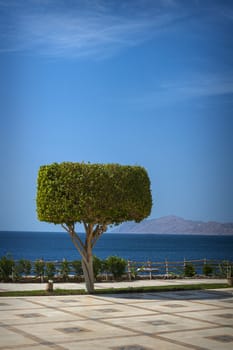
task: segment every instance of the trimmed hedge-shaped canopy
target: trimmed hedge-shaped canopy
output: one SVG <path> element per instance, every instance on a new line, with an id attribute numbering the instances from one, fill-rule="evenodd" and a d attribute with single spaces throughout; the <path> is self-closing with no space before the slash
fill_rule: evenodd
<path id="1" fill-rule="evenodd" d="M 41 166 L 38 175 L 37 202 L 37 212 L 39 220 L 57 224 L 81 222 L 97 224 L 117 224 L 125 221 L 129 221 L 133 220 L 139 222 L 150 214 L 152 203 L 150 187 L 150 182 L 147 173 L 143 167 L 135 166 L 124 166 L 117 164 L 93 164 L 65 162 L 59 164 L 55 163 L 48 165 Z"/>

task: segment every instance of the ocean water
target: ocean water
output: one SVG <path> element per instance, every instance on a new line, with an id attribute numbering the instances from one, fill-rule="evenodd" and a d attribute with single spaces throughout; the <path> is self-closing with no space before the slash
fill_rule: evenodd
<path id="1" fill-rule="evenodd" d="M 169 261 L 180 261 L 184 259 L 201 259 L 206 258 L 208 259 L 233 260 L 233 236 L 215 235 L 207 235 L 151 234 L 121 234 L 105 233 L 98 241 L 94 250 L 94 254 L 100 258 L 103 259 L 111 255 L 116 255 L 130 260 L 139 261 L 164 261 L 166 258 Z M 6 232 L 2 231 L 0 234 L 0 257 L 8 253 L 12 255 L 15 260 L 22 259 L 27 259 L 31 260 L 42 259 L 49 261 L 53 261 L 65 259 L 70 260 L 80 259 L 80 255 L 75 248 L 66 232 Z M 84 238 L 84 233 L 80 235 Z"/>

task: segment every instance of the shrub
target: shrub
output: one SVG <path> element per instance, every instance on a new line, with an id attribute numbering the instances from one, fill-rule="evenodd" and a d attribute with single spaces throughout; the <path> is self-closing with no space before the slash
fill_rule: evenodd
<path id="1" fill-rule="evenodd" d="M 219 265 L 220 276 L 222 277 L 226 277 L 227 278 L 233 276 L 233 266 L 232 262 L 228 261 L 229 260 L 226 260 L 222 261 Z"/>
<path id="2" fill-rule="evenodd" d="M 105 279 L 107 280 L 108 279 L 108 275 L 109 271 L 107 261 L 106 259 L 103 259 L 101 263 L 101 273 L 105 275 Z"/>
<path id="3" fill-rule="evenodd" d="M 69 276 L 70 270 L 69 262 L 65 259 L 64 259 L 61 264 L 60 274 L 63 280 L 64 279 L 66 281 L 67 281 Z"/>
<path id="4" fill-rule="evenodd" d="M 44 276 L 45 270 L 45 262 L 42 260 L 36 260 L 34 264 L 34 272 L 35 270 L 36 277 L 40 277 L 42 281 Z"/>
<path id="5" fill-rule="evenodd" d="M 98 275 L 102 270 L 102 260 L 97 257 L 98 256 L 93 256 L 93 266 L 94 278 L 96 279 Z"/>
<path id="6" fill-rule="evenodd" d="M 213 266 L 209 264 L 204 264 L 203 267 L 203 273 L 205 276 L 209 276 L 213 274 Z"/>
<path id="7" fill-rule="evenodd" d="M 107 273 L 108 272 L 108 268 L 107 259 L 103 259 L 102 261 L 101 272 L 103 273 Z"/>
<path id="8" fill-rule="evenodd" d="M 56 268 L 54 263 L 52 262 L 47 262 L 45 266 L 45 274 L 48 278 L 49 280 L 53 278 L 56 272 Z"/>
<path id="9" fill-rule="evenodd" d="M 7 256 L 3 256 L 0 260 L 0 280 L 4 281 L 5 282 L 9 281 L 12 275 L 13 275 L 13 271 L 14 269 L 15 263 L 13 259 L 10 255 L 5 255 Z"/>
<path id="10" fill-rule="evenodd" d="M 76 260 L 71 263 L 72 265 L 72 267 L 75 273 L 76 278 L 77 277 L 83 274 L 82 265 L 81 261 L 80 260 Z"/>
<path id="11" fill-rule="evenodd" d="M 32 265 L 30 261 L 25 259 L 20 259 L 17 264 L 16 269 L 18 274 L 21 275 L 26 275 L 24 276 L 30 275 L 31 271 Z"/>
<path id="12" fill-rule="evenodd" d="M 192 263 L 186 263 L 184 269 L 184 276 L 187 277 L 192 277 L 196 274 L 195 269 Z"/>
<path id="13" fill-rule="evenodd" d="M 127 262 L 125 259 L 115 256 L 111 256 L 106 259 L 107 268 L 109 272 L 113 274 L 114 279 L 117 279 L 121 277 L 125 273 L 126 265 L 127 267 Z"/>
<path id="14" fill-rule="evenodd" d="M 139 273 L 143 271 L 144 267 L 145 266 L 141 266 L 139 269 L 138 266 L 136 263 L 132 262 L 130 264 L 129 272 L 132 279 L 136 279 Z"/>

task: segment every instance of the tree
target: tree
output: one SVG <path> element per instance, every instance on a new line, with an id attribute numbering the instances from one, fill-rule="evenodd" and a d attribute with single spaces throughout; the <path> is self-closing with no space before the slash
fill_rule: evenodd
<path id="1" fill-rule="evenodd" d="M 73 243 L 81 255 L 82 260 L 82 264 L 86 285 L 86 289 L 91 294 L 94 290 L 94 281 L 92 249 L 102 234 L 107 230 L 107 226 L 119 224 L 125 221 L 132 221 L 139 222 L 145 218 L 150 214 L 152 203 L 149 178 L 145 169 L 139 166 L 124 166 L 117 164 L 99 164 L 63 162 L 59 164 L 55 163 L 48 165 L 41 166 L 38 173 L 37 194 L 37 214 L 39 220 L 56 224 L 60 224 L 69 234 Z M 84 241 L 75 231 L 75 223 L 83 223 L 86 233 Z"/>

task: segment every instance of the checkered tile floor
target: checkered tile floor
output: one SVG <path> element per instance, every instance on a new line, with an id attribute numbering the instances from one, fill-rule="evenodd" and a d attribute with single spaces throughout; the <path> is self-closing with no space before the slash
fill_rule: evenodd
<path id="1" fill-rule="evenodd" d="M 0 297 L 0 350 L 92 350 L 96 349 L 105 350 L 182 350 L 186 349 L 199 350 L 233 350 L 233 289 L 218 290 L 177 292 L 136 294 L 77 296 L 25 297 L 10 298 Z"/>

